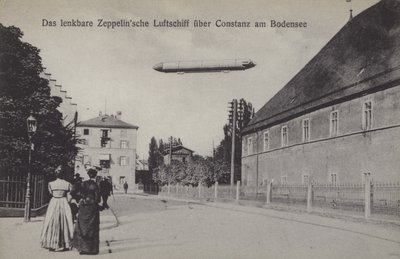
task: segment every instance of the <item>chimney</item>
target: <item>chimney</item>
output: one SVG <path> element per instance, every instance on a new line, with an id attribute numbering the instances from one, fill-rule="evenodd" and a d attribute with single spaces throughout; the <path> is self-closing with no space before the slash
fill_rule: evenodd
<path id="1" fill-rule="evenodd" d="M 353 11 L 354 10 L 350 9 L 350 15 L 349 20 L 350 22 L 353 18 Z"/>
<path id="2" fill-rule="evenodd" d="M 117 111 L 116 117 L 119 121 L 120 119 L 121 121 L 122 113 L 121 111 Z"/>

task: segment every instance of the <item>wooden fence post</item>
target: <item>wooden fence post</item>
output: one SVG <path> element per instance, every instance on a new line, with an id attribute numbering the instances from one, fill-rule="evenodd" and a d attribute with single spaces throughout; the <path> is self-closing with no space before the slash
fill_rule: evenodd
<path id="1" fill-rule="evenodd" d="M 215 190 L 214 194 L 214 198 L 217 199 L 218 197 L 218 182 L 216 181 L 214 185 L 214 190 L 215 188 L 214 192 Z"/>
<path id="2" fill-rule="evenodd" d="M 266 199 L 266 203 L 269 204 L 270 204 L 271 198 L 272 181 L 266 180 L 267 184 L 267 188 Z"/>
<path id="3" fill-rule="evenodd" d="M 239 201 L 240 191 L 240 181 L 237 181 L 236 190 L 236 201 L 238 202 Z"/>
<path id="4" fill-rule="evenodd" d="M 370 218 L 371 212 L 371 184 L 370 173 L 364 173 L 365 177 L 365 189 L 364 187 L 365 193 L 365 217 L 366 219 Z"/>

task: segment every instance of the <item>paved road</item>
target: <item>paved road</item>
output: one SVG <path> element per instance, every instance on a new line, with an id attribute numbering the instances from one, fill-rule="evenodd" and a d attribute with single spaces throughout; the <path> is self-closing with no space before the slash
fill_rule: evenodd
<path id="1" fill-rule="evenodd" d="M 176 259 L 207 258 L 308 258 L 400 258 L 400 226 L 396 225 L 363 223 L 356 220 L 346 220 L 299 213 L 291 213 L 274 210 L 225 204 L 208 203 L 204 205 L 196 203 L 149 198 L 132 195 L 117 194 L 114 200 L 109 201 L 119 220 L 119 227 L 105 228 L 105 226 L 114 226 L 115 218 L 110 211 L 101 212 L 102 228 L 100 232 L 100 254 L 95 257 L 102 258 L 127 259 L 136 258 L 142 259 L 172 258 Z M 69 251 L 57 253 L 40 248 L 39 239 L 44 217 L 35 218 L 29 223 L 22 223 L 22 218 L 0 218 L 0 259 L 16 258 L 27 259 L 44 258 L 58 259 L 85 258 L 76 251 Z"/>
<path id="2" fill-rule="evenodd" d="M 101 256 L 112 256 L 116 258 L 364 258 L 400 258 L 400 234 L 399 229 L 392 226 L 376 225 L 365 223 L 352 222 L 303 214 L 292 214 L 256 208 L 243 208 L 228 206 L 217 208 L 188 202 L 146 199 L 130 195 L 118 195 L 112 205 L 120 222 L 120 226 L 103 232 L 101 237 L 104 241 Z"/>

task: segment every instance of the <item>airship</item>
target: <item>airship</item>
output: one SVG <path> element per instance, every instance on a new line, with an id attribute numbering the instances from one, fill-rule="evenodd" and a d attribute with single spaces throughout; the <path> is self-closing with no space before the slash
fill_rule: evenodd
<path id="1" fill-rule="evenodd" d="M 162 62 L 155 65 L 153 69 L 160 72 L 169 73 L 176 73 L 180 74 L 187 73 L 216 72 L 224 72 L 244 70 L 257 66 L 252 60 L 248 59 L 232 59 L 230 60 L 214 60 L 188 61 L 166 62 Z"/>

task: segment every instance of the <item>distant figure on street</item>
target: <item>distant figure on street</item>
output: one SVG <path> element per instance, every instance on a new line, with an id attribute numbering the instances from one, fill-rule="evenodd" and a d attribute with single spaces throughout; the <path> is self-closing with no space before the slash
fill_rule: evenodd
<path id="1" fill-rule="evenodd" d="M 100 192 L 102 199 L 102 209 L 108 209 L 109 207 L 107 203 L 108 198 L 113 192 L 112 185 L 106 177 L 104 177 L 100 183 Z"/>
<path id="2" fill-rule="evenodd" d="M 99 240 L 100 218 L 99 214 L 100 208 L 99 204 L 100 200 L 100 196 L 98 184 L 95 181 L 97 173 L 96 169 L 90 168 L 87 173 L 90 179 L 82 182 L 80 191 L 81 199 L 79 203 L 79 207 L 78 214 L 73 237 L 73 246 L 78 250 L 80 254 L 88 254 L 93 255 L 99 253 Z"/>
<path id="3" fill-rule="evenodd" d="M 128 185 L 126 181 L 125 181 L 123 185 L 124 191 L 126 193 L 127 193 L 128 187 Z"/>
<path id="4" fill-rule="evenodd" d="M 70 193 L 72 186 L 68 181 L 62 179 L 64 169 L 60 166 L 58 166 L 55 171 L 57 179 L 48 184 L 48 189 L 52 196 L 48 206 L 41 234 L 41 246 L 50 250 L 51 251 L 63 251 L 71 249 L 72 245 L 73 229 L 73 220 L 70 206 L 68 202 L 71 198 Z"/>

